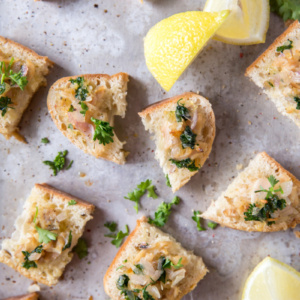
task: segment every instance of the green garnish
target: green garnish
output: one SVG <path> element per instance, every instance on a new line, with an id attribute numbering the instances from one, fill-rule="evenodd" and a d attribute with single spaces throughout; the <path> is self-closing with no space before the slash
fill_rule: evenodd
<path id="1" fill-rule="evenodd" d="M 168 174 L 167 173 L 165 177 L 166 179 L 166 184 L 168 187 L 172 187 L 170 182 Z"/>
<path id="2" fill-rule="evenodd" d="M 80 103 L 82 110 L 79 112 L 85 116 L 87 109 L 88 111 L 88 106 L 83 102 Z"/>
<path id="3" fill-rule="evenodd" d="M 41 139 L 41 143 L 48 144 L 50 142 L 48 138 L 46 137 Z"/>
<path id="4" fill-rule="evenodd" d="M 120 247 L 122 243 L 124 238 L 129 235 L 129 230 L 128 225 L 125 225 L 126 232 L 119 231 L 117 234 L 112 234 L 114 233 L 108 234 L 106 234 L 103 236 L 113 238 L 113 241 L 112 239 L 111 244 L 115 245 L 118 249 Z"/>
<path id="5" fill-rule="evenodd" d="M 143 274 L 143 269 L 144 269 L 143 265 L 139 264 L 137 264 L 133 270 L 134 274 L 139 274 L 137 275 L 142 274 Z"/>
<path id="6" fill-rule="evenodd" d="M 149 224 L 153 224 L 157 226 L 158 227 L 163 227 L 166 223 L 168 220 L 169 216 L 171 213 L 171 209 L 173 205 L 178 205 L 180 202 L 180 200 L 178 196 L 175 196 L 171 203 L 167 203 L 163 202 L 159 205 L 156 212 L 155 213 L 155 218 L 153 219 L 150 217 L 149 216 L 148 222 Z"/>
<path id="7" fill-rule="evenodd" d="M 66 157 L 68 153 L 68 151 L 66 150 L 62 152 L 58 152 L 58 154 L 55 158 L 54 161 L 43 161 L 44 164 L 49 166 L 52 171 L 53 169 L 53 175 L 56 176 L 58 172 L 64 169 L 66 162 Z M 71 162 L 66 169 L 68 169 L 70 168 L 73 162 L 72 160 Z"/>
<path id="8" fill-rule="evenodd" d="M 181 264 L 182 258 L 180 258 L 177 264 L 174 264 L 170 259 L 163 256 L 162 256 L 159 258 L 158 265 L 161 266 L 161 269 L 163 272 L 159 279 L 156 281 L 163 281 L 161 282 L 165 283 L 166 276 L 166 272 L 165 269 L 170 269 L 172 267 L 176 268 L 174 269 L 178 269 L 184 266 Z"/>
<path id="9" fill-rule="evenodd" d="M 182 99 L 178 100 L 176 109 L 175 114 L 177 123 L 178 122 L 182 122 L 182 119 L 186 121 L 186 120 L 191 119 L 191 117 L 189 113 L 189 111 L 184 105 L 183 103 L 182 106 L 179 102 L 184 99 L 180 98 Z"/>
<path id="10" fill-rule="evenodd" d="M 78 203 L 73 199 L 72 199 L 68 202 L 68 206 L 75 205 Z"/>
<path id="11" fill-rule="evenodd" d="M 126 266 L 122 265 L 120 265 L 120 266 L 116 268 L 116 271 Z"/>
<path id="12" fill-rule="evenodd" d="M 297 104 L 296 109 L 299 110 L 300 110 L 300 97 L 296 97 L 298 96 L 294 97 L 294 100 Z"/>
<path id="13" fill-rule="evenodd" d="M 272 87 L 274 87 L 273 83 L 272 83 L 269 81 L 266 82 Z"/>
<path id="14" fill-rule="evenodd" d="M 186 158 L 188 159 L 181 160 L 169 159 L 169 161 L 177 166 L 177 168 L 186 168 L 190 171 L 192 172 L 196 171 L 200 169 L 200 165 L 199 167 L 196 167 L 195 162 L 195 160 L 192 161 L 190 158 Z"/>
<path id="15" fill-rule="evenodd" d="M 2 118 L 6 113 L 8 108 L 13 109 L 15 108 L 12 107 L 8 105 L 13 104 L 11 100 L 11 98 L 5 97 L 0 97 L 0 110 L 2 111 L 1 116 L 2 114 Z"/>
<path id="16" fill-rule="evenodd" d="M 288 50 L 293 48 L 293 41 L 292 41 L 288 39 L 289 44 L 287 46 L 286 44 L 276 48 L 276 51 L 279 52 L 283 53 L 284 50 Z"/>
<path id="17" fill-rule="evenodd" d="M 116 285 L 117 283 L 117 288 L 119 289 L 123 289 L 128 287 L 129 280 L 130 280 L 128 276 L 125 274 L 121 275 L 120 275 L 118 279 Z"/>
<path id="18" fill-rule="evenodd" d="M 269 221 L 267 220 L 271 218 L 271 214 L 275 212 L 277 210 L 281 210 L 285 208 L 286 206 L 286 200 L 282 199 L 278 199 L 280 198 L 275 193 L 279 192 L 283 194 L 283 191 L 281 187 L 275 190 L 275 186 L 279 181 L 272 175 L 268 177 L 268 181 L 270 182 L 271 186 L 269 190 L 263 189 L 256 191 L 255 192 L 255 193 L 262 192 L 266 192 L 267 194 L 265 198 L 267 202 L 263 207 L 258 206 L 256 203 L 252 204 L 250 204 L 246 212 L 244 212 L 245 218 L 244 216 L 245 221 L 262 221 L 260 222 L 268 221 L 267 223 L 269 225 L 271 225 L 275 223 L 274 221 Z"/>
<path id="19" fill-rule="evenodd" d="M 284 22 L 290 19 L 295 20 L 299 20 L 300 22 L 300 11 L 299 0 L 270 0 L 270 3 L 271 11 L 276 13 L 283 18 Z"/>
<path id="20" fill-rule="evenodd" d="M 138 207 L 140 199 L 143 196 L 146 191 L 148 191 L 147 197 L 150 197 L 154 199 L 158 198 L 158 197 L 154 190 L 156 186 L 152 185 L 152 180 L 147 179 L 145 182 L 141 182 L 138 186 L 137 184 L 137 188 L 133 190 L 134 191 L 128 193 L 127 197 L 124 197 L 124 198 L 132 201 L 136 203 L 135 204 L 134 208 L 138 214 L 139 206 Z"/>
<path id="21" fill-rule="evenodd" d="M 203 231 L 207 230 L 201 225 L 201 218 L 200 216 L 201 212 L 199 211 L 194 211 L 192 218 L 192 220 L 193 220 L 197 223 L 197 227 L 198 231 Z"/>
<path id="22" fill-rule="evenodd" d="M 106 122 L 96 119 L 92 117 L 91 120 L 95 125 L 95 130 L 93 138 L 94 142 L 96 139 L 99 140 L 99 144 L 103 144 L 105 147 L 105 145 L 110 143 L 113 142 L 113 138 L 112 137 L 114 136 L 113 129 L 108 122 Z"/>
<path id="23" fill-rule="evenodd" d="M 117 223 L 115 222 L 107 222 L 103 225 L 107 228 L 112 232 L 115 232 L 117 228 Z"/>
<path id="24" fill-rule="evenodd" d="M 211 221 L 210 220 L 207 224 L 208 227 L 214 230 L 218 225 L 217 223 Z"/>
<path id="25" fill-rule="evenodd" d="M 11 68 L 14 62 L 14 58 L 12 57 L 7 67 L 4 61 L 0 62 L 0 79 L 1 77 L 0 84 L 1 84 L 0 95 L 4 93 L 6 89 L 7 88 L 3 85 L 5 80 L 9 82 L 7 83 L 11 86 L 15 84 L 19 86 L 21 90 L 25 90 L 24 89 L 28 82 L 27 77 L 22 75 L 22 66 L 20 71 L 16 73 Z"/>
<path id="26" fill-rule="evenodd" d="M 146 300 L 156 300 L 146 291 L 147 287 L 151 284 L 149 284 L 145 286 L 142 290 L 143 299 Z"/>
<path id="27" fill-rule="evenodd" d="M 62 250 L 63 251 L 71 247 L 72 241 L 72 231 L 69 232 L 68 241 L 65 245 Z"/>
<path id="28" fill-rule="evenodd" d="M 87 244 L 85 240 L 86 239 L 80 238 L 79 237 L 77 245 L 74 247 L 72 251 L 76 253 L 80 259 L 81 259 L 87 256 L 88 254 L 88 249 Z"/>
<path id="29" fill-rule="evenodd" d="M 69 170 L 72 166 L 74 161 L 72 159 L 66 168 L 66 170 Z"/>
<path id="30" fill-rule="evenodd" d="M 72 124 L 68 124 L 68 128 L 73 130 L 74 128 Z"/>
<path id="31" fill-rule="evenodd" d="M 86 87 L 84 85 L 84 78 L 82 77 L 77 77 L 76 79 L 72 79 L 68 80 L 73 84 L 78 86 L 76 87 L 75 92 L 75 98 L 76 98 L 81 101 L 85 101 L 87 97 L 88 93 L 88 91 Z"/>
<path id="32" fill-rule="evenodd" d="M 74 112 L 74 108 L 73 105 L 70 105 L 70 107 L 68 111 L 69 112 Z"/>
<path id="33" fill-rule="evenodd" d="M 29 253 L 28 251 L 22 251 L 22 253 L 24 256 L 24 261 L 21 266 L 27 269 L 33 268 L 37 268 L 37 265 L 35 261 L 30 261 L 29 258 L 31 254 L 36 253 L 41 253 L 43 249 L 43 247 L 42 245 L 38 245 L 33 251 Z"/>
<path id="34" fill-rule="evenodd" d="M 189 148 L 194 149 L 196 141 L 196 134 L 194 134 L 189 126 L 186 126 L 185 130 L 183 132 L 180 136 L 180 140 L 182 144 L 182 148 L 184 149 L 188 147 L 191 147 Z"/>

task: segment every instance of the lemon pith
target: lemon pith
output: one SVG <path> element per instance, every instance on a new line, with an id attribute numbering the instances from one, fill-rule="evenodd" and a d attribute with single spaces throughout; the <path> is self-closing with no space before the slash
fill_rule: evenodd
<path id="1" fill-rule="evenodd" d="M 173 85 L 184 71 L 194 60 L 210 38 L 214 35 L 216 31 L 224 21 L 228 15 L 230 11 L 223 11 L 214 13 L 198 12 L 188 12 L 177 14 L 163 20 L 150 29 L 144 40 L 144 49 L 147 67 L 155 78 L 167 92 Z"/>

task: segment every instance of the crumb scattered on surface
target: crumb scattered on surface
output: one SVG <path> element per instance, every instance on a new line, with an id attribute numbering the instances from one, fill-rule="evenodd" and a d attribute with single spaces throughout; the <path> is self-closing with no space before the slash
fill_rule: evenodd
<path id="1" fill-rule="evenodd" d="M 250 121 L 247 122 L 249 123 L 247 124 L 252 125 L 252 122 Z"/>
<path id="2" fill-rule="evenodd" d="M 294 231 L 294 233 L 296 237 L 296 238 L 300 238 L 300 231 Z"/>
<path id="3" fill-rule="evenodd" d="M 236 170 L 242 170 L 243 168 L 243 164 L 237 164 L 236 166 Z"/>

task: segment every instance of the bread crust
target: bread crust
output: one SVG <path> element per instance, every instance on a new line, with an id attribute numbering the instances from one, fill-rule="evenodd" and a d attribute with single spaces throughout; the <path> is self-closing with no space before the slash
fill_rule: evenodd
<path id="1" fill-rule="evenodd" d="M 261 230 L 254 229 L 254 228 L 247 224 L 241 228 L 240 222 L 236 224 L 234 223 L 222 222 L 222 218 L 215 215 L 211 215 L 207 216 L 205 211 L 201 216 L 206 219 L 208 219 L 218 223 L 222 226 L 225 226 L 231 228 L 231 229 L 240 230 L 251 232 L 255 231 L 264 232 L 274 232 L 287 229 L 296 227 L 296 225 L 300 223 L 300 216 L 299 214 L 299 218 L 295 219 L 290 223 L 289 222 L 288 227 L 283 224 L 280 223 L 269 226 L 266 223 L 261 229 Z M 275 165 L 280 172 L 287 174 L 291 179 L 293 182 L 293 184 L 297 186 L 300 191 L 300 181 L 292 174 L 280 165 L 276 160 L 271 157 L 265 152 L 260 152 L 262 153 L 257 154 L 261 156 L 271 165 Z"/>
<path id="2" fill-rule="evenodd" d="M 38 300 L 39 298 L 39 297 L 38 293 L 35 292 L 30 294 L 24 295 L 13 297 L 2 299 L 5 300 Z"/>
<path id="3" fill-rule="evenodd" d="M 246 69 L 245 76 L 250 77 L 251 75 L 252 70 L 257 67 L 257 65 L 272 53 L 275 51 L 279 44 L 281 44 L 286 41 L 286 37 L 294 30 L 299 26 L 300 26 L 300 22 L 296 20 L 278 37 L 275 40 L 254 62 Z"/>

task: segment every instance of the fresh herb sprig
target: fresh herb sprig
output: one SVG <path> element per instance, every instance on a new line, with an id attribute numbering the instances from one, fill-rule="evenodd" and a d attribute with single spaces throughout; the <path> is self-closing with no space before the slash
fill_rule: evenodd
<path id="1" fill-rule="evenodd" d="M 169 159 L 169 161 L 177 166 L 177 168 L 187 168 L 190 172 L 194 172 L 200 169 L 200 165 L 198 168 L 195 164 L 195 160 L 192 160 L 189 158 L 182 160 Z"/>
<path id="2" fill-rule="evenodd" d="M 267 221 L 271 219 L 271 214 L 278 210 L 283 210 L 286 206 L 286 200 L 280 199 L 276 193 L 283 193 L 281 186 L 277 189 L 275 189 L 275 186 L 279 181 L 272 175 L 268 177 L 268 180 L 271 185 L 268 190 L 262 188 L 261 190 L 255 191 L 255 193 L 261 192 L 265 192 L 267 193 L 265 198 L 266 202 L 263 207 L 255 203 L 250 204 L 246 212 L 244 212 L 244 217 L 245 221 L 259 221 L 264 222 L 266 221 L 269 226 L 275 223 L 275 221 Z"/>
<path id="3" fill-rule="evenodd" d="M 146 181 L 142 182 L 138 185 L 136 186 L 138 187 L 131 192 L 129 192 L 127 196 L 123 198 L 135 202 L 134 208 L 138 214 L 139 208 L 139 202 L 141 198 L 145 193 L 147 190 L 148 192 L 147 197 L 150 197 L 157 200 L 158 196 L 155 191 L 155 187 L 156 186 L 152 185 L 152 180 L 147 179 Z"/>
<path id="4" fill-rule="evenodd" d="M 184 104 L 180 104 L 180 101 L 183 100 L 182 98 L 177 101 L 177 106 L 175 112 L 176 121 L 178 122 L 182 122 L 182 120 L 186 120 L 184 121 L 191 119 L 191 117 L 188 108 L 185 107 Z"/>
<path id="5" fill-rule="evenodd" d="M 271 11 L 276 13 L 283 18 L 284 22 L 290 19 L 295 20 L 299 20 L 300 22 L 300 11 L 299 0 L 270 0 L 270 3 Z"/>
<path id="6" fill-rule="evenodd" d="M 105 145 L 113 142 L 113 138 L 112 138 L 114 135 L 113 130 L 114 128 L 107 122 L 96 119 L 92 117 L 91 120 L 95 125 L 95 130 L 93 138 L 94 141 L 98 140 L 99 142 L 99 144 L 103 144 L 105 147 Z"/>
<path id="7" fill-rule="evenodd" d="M 79 238 L 77 244 L 73 249 L 72 251 L 76 253 L 78 255 L 79 259 L 81 259 L 87 256 L 88 254 L 88 247 L 86 242 L 84 238 Z"/>
<path id="8" fill-rule="evenodd" d="M 205 227 L 204 228 L 201 224 L 201 220 L 202 220 L 200 216 L 201 212 L 199 211 L 194 211 L 193 213 L 192 220 L 193 220 L 197 223 L 197 227 L 198 231 L 204 231 L 206 230 Z"/>
<path id="9" fill-rule="evenodd" d="M 192 132 L 191 128 L 188 126 L 186 126 L 184 131 L 183 132 L 180 136 L 180 140 L 182 144 L 182 148 L 184 149 L 190 147 L 188 148 L 194 149 L 196 141 L 196 134 Z"/>
<path id="10" fill-rule="evenodd" d="M 62 152 L 58 152 L 58 154 L 55 158 L 54 161 L 43 161 L 44 164 L 49 166 L 52 171 L 53 169 L 53 175 L 56 176 L 57 176 L 58 172 L 64 169 L 65 167 L 66 166 L 66 170 L 70 169 L 73 163 L 73 160 L 72 160 L 67 167 L 66 164 L 66 157 L 68 153 L 68 151 L 66 150 Z"/>
<path id="11" fill-rule="evenodd" d="M 124 238 L 129 235 L 129 229 L 128 225 L 125 225 L 125 231 L 126 232 L 120 231 L 116 233 L 105 234 L 104 236 L 107 237 L 109 237 L 113 239 L 111 242 L 111 244 L 115 245 L 118 249 L 120 247 L 122 243 Z M 107 222 L 106 224 L 108 225 L 104 227 L 110 228 L 108 229 L 112 232 L 115 232 L 117 228 L 118 227 L 114 225 L 115 224 L 117 224 L 113 222 L 113 226 L 111 222 L 109 226 Z"/>
<path id="12" fill-rule="evenodd" d="M 158 207 L 156 213 L 155 211 L 155 216 L 153 220 L 150 216 L 148 219 L 148 223 L 151 224 L 155 225 L 158 227 L 163 227 L 166 223 L 171 213 L 171 209 L 173 205 L 178 205 L 180 202 L 180 198 L 177 196 L 175 196 L 172 201 L 171 203 L 162 202 Z"/>
<path id="13" fill-rule="evenodd" d="M 293 48 L 293 41 L 292 41 L 288 39 L 289 44 L 285 44 L 276 48 L 276 51 L 279 52 L 283 53 L 284 50 L 288 50 Z"/>
<path id="14" fill-rule="evenodd" d="M 8 108 L 13 109 L 15 108 L 8 105 L 13 104 L 11 100 L 11 98 L 7 97 L 0 97 L 0 110 L 2 111 L 1 116 L 4 117 L 7 112 Z"/>

